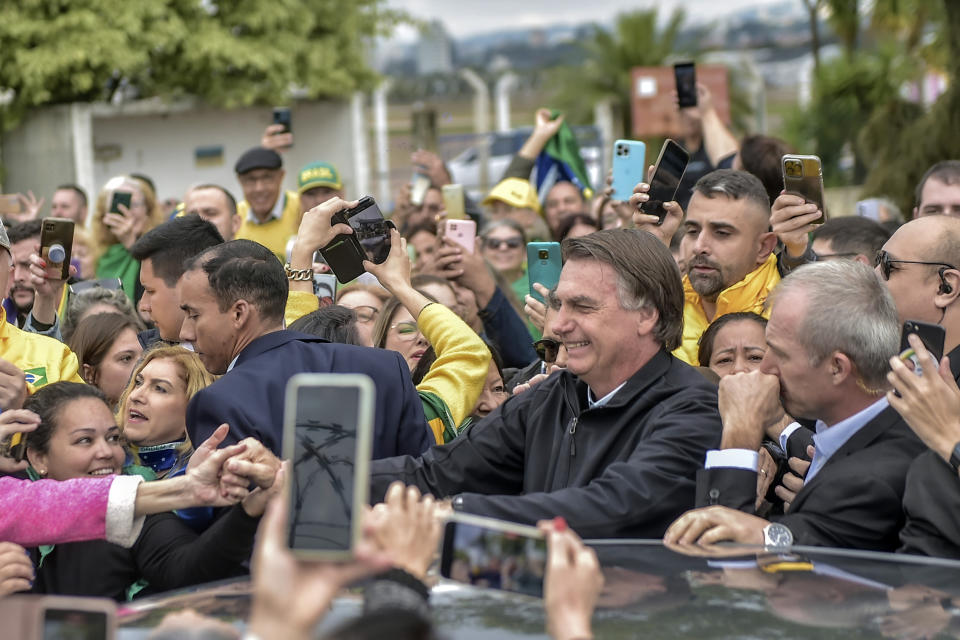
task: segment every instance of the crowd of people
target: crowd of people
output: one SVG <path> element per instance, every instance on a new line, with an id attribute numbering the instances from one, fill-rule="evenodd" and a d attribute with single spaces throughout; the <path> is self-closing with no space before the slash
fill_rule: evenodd
<path id="1" fill-rule="evenodd" d="M 393 203 L 390 255 L 332 295 L 317 294 L 312 275 L 330 272 L 317 251 L 351 230 L 333 217 L 358 203 L 333 165 L 320 158 L 297 171 L 297 191 L 284 190 L 284 153 L 293 136 L 272 125 L 235 163 L 237 185 L 196 184 L 165 212 L 149 175 L 114 176 L 92 200 L 74 184 L 51 193 L 49 212 L 35 199 L 0 231 L 3 315 L 0 319 L 0 488 L 0 591 L 109 597 L 119 601 L 253 571 L 252 638 L 307 638 L 341 587 L 367 576 L 365 614 L 332 637 L 406 623 L 410 637 L 431 637 L 427 585 L 446 513 L 462 512 L 540 527 L 548 541 L 545 603 L 549 630 L 556 638 L 586 638 L 603 579 L 596 555 L 580 538 L 661 538 L 670 549 L 693 552 L 724 541 L 781 547 L 800 544 L 960 558 L 960 218 L 960 160 L 945 160 L 930 168 L 916 189 L 916 206 L 906 222 L 887 200 L 877 201 L 883 220 L 820 207 L 784 190 L 779 166 L 790 146 L 775 137 L 752 135 L 738 141 L 723 124 L 702 86 L 699 106 L 681 110 L 690 165 L 664 220 L 642 213 L 652 173 L 640 177 L 628 202 L 561 180 L 538 193 L 531 173 L 545 145 L 568 125 L 541 108 L 534 129 L 496 186 L 478 203 L 467 196 L 464 209 L 480 228 L 473 250 L 445 237 L 443 187 L 456 181 L 435 152 L 417 150 L 410 163 L 431 185 L 420 198 L 405 184 Z M 285 546 L 282 461 L 283 401 L 287 380 L 301 372 L 363 373 L 373 380 L 376 394 L 370 487 L 363 542 L 347 564 L 298 561 Z M 47 215 L 72 219 L 76 225 L 69 279 L 39 255 L 41 220 Z M 533 240 L 562 242 L 563 267 L 556 287 L 530 281 L 524 247 Z M 901 328 L 907 319 L 941 326 L 946 338 L 939 363 L 916 336 L 908 337 L 918 368 L 900 358 Z M 129 205 L 110 206 L 115 193 L 129 194 Z"/>

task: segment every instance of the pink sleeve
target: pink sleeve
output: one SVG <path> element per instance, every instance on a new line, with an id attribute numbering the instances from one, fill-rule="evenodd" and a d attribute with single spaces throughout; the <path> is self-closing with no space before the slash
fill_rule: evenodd
<path id="1" fill-rule="evenodd" d="M 55 544 L 104 538 L 109 494 L 114 475 L 101 478 L 80 478 L 63 481 L 46 480 L 32 481 L 0 476 L 0 540 L 12 542 L 28 547 L 44 544 Z"/>

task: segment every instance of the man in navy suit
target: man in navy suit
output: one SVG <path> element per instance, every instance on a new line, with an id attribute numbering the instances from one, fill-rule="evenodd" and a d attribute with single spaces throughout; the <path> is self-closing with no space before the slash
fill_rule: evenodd
<path id="1" fill-rule="evenodd" d="M 208 372 L 224 376 L 194 396 L 187 408 L 187 429 L 192 442 L 201 442 L 222 423 L 230 424 L 229 444 L 252 435 L 279 456 L 281 447 L 285 387 L 290 376 L 303 372 L 363 373 L 373 379 L 376 389 L 375 423 L 373 458 L 401 455 L 418 455 L 428 448 L 431 436 L 405 361 L 396 352 L 326 342 L 315 337 L 283 329 L 283 316 L 288 290 L 284 268 L 270 250 L 250 240 L 236 240 L 210 248 L 191 260 L 177 285 L 179 300 L 185 315 L 179 340 L 192 343 Z"/>

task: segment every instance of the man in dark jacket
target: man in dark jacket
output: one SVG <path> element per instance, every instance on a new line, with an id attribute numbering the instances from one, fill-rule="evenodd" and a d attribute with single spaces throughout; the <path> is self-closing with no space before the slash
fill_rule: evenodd
<path id="1" fill-rule="evenodd" d="M 724 426 L 721 450 L 708 452 L 705 471 L 698 475 L 698 505 L 709 505 L 683 515 L 667 532 L 666 543 L 705 544 L 724 540 L 779 546 L 802 544 L 892 551 L 899 546 L 898 534 L 905 521 L 901 505 L 909 466 L 925 448 L 886 400 L 888 360 L 898 351 L 899 323 L 891 295 L 869 267 L 851 260 L 808 264 L 790 275 L 775 289 L 771 301 L 773 309 L 766 331 L 768 348 L 759 371 L 725 377 L 720 384 L 720 408 Z M 784 514 L 773 523 L 753 515 L 757 483 L 757 453 L 765 428 L 778 422 L 785 410 L 790 416 L 816 419 L 815 452 L 802 487 Z"/>
<path id="2" fill-rule="evenodd" d="M 605 230 L 564 244 L 565 263 L 551 303 L 558 311 L 552 327 L 567 349 L 567 368 L 503 404 L 452 443 L 432 448 L 420 458 L 404 457 L 375 461 L 371 467 L 372 501 L 380 501 L 390 482 L 399 479 L 440 497 L 453 497 L 453 509 L 525 523 L 559 515 L 584 537 L 657 537 L 674 517 L 694 503 L 694 473 L 702 463 L 706 450 L 717 445 L 721 429 L 716 404 L 716 391 L 701 375 L 669 354 L 680 340 L 683 297 L 679 274 L 668 249 L 653 236 L 640 230 Z"/>
<path id="3" fill-rule="evenodd" d="M 301 372 L 364 373 L 372 379 L 376 389 L 373 446 L 373 458 L 423 453 L 432 438 L 407 366 L 399 354 L 390 351 L 332 343 L 314 337 L 283 329 L 283 313 L 287 296 L 287 279 L 280 261 L 265 247 L 250 240 L 236 240 L 207 249 L 189 263 L 177 286 L 180 304 L 185 314 L 179 340 L 191 343 L 207 370 L 221 378 L 195 395 L 187 407 L 187 430 L 192 442 L 203 442 L 222 422 L 231 425 L 227 445 L 251 435 L 280 456 L 285 388 L 290 377 Z"/>

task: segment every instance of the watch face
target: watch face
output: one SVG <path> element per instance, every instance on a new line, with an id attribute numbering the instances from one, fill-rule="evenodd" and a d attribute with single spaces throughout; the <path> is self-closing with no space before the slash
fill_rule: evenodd
<path id="1" fill-rule="evenodd" d="M 785 525 L 774 523 L 765 527 L 764 532 L 765 545 L 775 547 L 786 547 L 791 545 L 793 541 L 793 537 L 791 532 Z"/>

